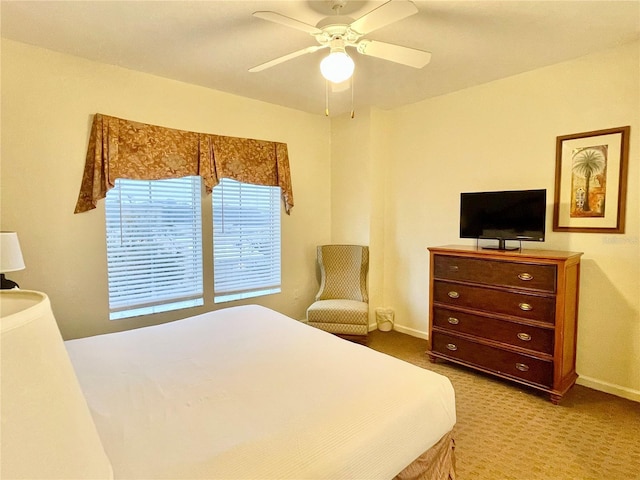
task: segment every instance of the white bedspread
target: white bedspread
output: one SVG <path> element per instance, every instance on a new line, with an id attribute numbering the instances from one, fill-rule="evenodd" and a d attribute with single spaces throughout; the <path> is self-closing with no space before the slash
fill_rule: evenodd
<path id="1" fill-rule="evenodd" d="M 447 378 L 357 344 L 350 343 L 260 306 L 244 306 L 225 309 L 163 325 L 69 341 L 65 343 L 117 479 L 232 479 L 391 478 L 451 430 L 456 420 L 453 388 Z"/>

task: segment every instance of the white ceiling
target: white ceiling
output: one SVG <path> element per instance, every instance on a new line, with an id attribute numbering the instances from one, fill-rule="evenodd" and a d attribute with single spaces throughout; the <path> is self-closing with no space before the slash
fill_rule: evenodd
<path id="1" fill-rule="evenodd" d="M 250 67 L 316 43 L 313 37 L 303 32 L 253 17 L 252 11 L 271 10 L 313 25 L 332 13 L 327 0 L 181 1 L 25 1 L 2 0 L 0 16 L 2 37 L 94 60 L 322 115 L 325 107 L 325 83 L 320 75 L 318 65 L 326 50 L 306 55 L 257 73 L 248 73 Z M 354 101 L 356 110 L 370 105 L 388 109 L 585 55 L 629 42 L 640 37 L 640 0 L 570 1 L 478 0 L 414 1 L 420 13 L 368 34 L 366 38 L 432 51 L 432 62 L 420 70 L 374 58 L 355 54 Z M 379 0 L 348 2 L 342 13 L 357 18 L 383 3 Z M 351 95 L 348 91 L 330 95 L 331 115 L 343 113 L 351 108 Z"/>

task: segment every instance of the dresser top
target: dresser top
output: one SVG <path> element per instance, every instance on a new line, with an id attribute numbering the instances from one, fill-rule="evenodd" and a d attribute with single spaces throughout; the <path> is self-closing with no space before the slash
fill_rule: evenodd
<path id="1" fill-rule="evenodd" d="M 574 252 L 558 250 L 527 249 L 513 250 L 504 250 L 484 249 L 481 247 L 466 245 L 447 245 L 441 246 L 427 247 L 431 253 L 440 253 L 445 254 L 450 253 L 465 254 L 471 256 L 481 256 L 489 258 L 499 258 L 519 260 L 534 259 L 553 259 L 557 260 L 578 259 L 582 256 L 583 252 Z"/>

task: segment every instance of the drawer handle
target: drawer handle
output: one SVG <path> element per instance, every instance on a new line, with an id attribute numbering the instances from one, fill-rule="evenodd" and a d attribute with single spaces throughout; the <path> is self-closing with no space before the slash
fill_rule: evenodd
<path id="1" fill-rule="evenodd" d="M 456 265 L 450 265 L 449 268 L 450 271 L 458 271 L 459 269 L 460 268 Z"/>
<path id="2" fill-rule="evenodd" d="M 531 304 L 525 303 L 519 303 L 519 308 L 524 311 L 529 311 L 533 310 L 533 306 Z"/>
<path id="3" fill-rule="evenodd" d="M 459 324 L 459 319 L 458 319 L 454 317 L 449 317 L 447 320 L 449 324 L 455 325 Z"/>
<path id="4" fill-rule="evenodd" d="M 528 273 L 524 272 L 517 275 L 520 280 L 527 281 L 533 280 L 534 276 Z"/>
<path id="5" fill-rule="evenodd" d="M 453 299 L 459 298 L 459 293 L 455 291 L 449 291 L 448 294 L 449 297 Z"/>
<path id="6" fill-rule="evenodd" d="M 455 351 L 457 350 L 457 346 L 455 344 L 449 343 L 446 346 L 447 349 L 451 351 Z"/>
<path id="7" fill-rule="evenodd" d="M 516 369 L 520 371 L 525 372 L 529 370 L 529 366 L 525 364 L 521 363 L 516 363 L 515 365 Z"/>
<path id="8" fill-rule="evenodd" d="M 525 333 L 518 333 L 517 336 L 520 340 L 525 341 L 530 341 L 532 337 L 529 334 Z"/>

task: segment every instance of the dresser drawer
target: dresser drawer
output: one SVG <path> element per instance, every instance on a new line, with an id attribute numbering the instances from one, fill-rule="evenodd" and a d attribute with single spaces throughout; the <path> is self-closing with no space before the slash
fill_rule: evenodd
<path id="1" fill-rule="evenodd" d="M 476 336 L 548 354 L 553 355 L 554 335 L 554 330 L 537 327 L 476 315 L 435 307 L 434 309 L 433 326 L 451 331 L 452 333 L 459 332 Z"/>
<path id="2" fill-rule="evenodd" d="M 454 280 L 522 288 L 551 292 L 556 292 L 556 265 L 528 264 L 494 260 L 489 260 L 441 255 L 434 255 L 434 274 L 435 278 Z"/>
<path id="3" fill-rule="evenodd" d="M 518 293 L 469 285 L 457 284 L 435 280 L 433 287 L 433 302 L 460 307 L 464 307 L 487 312 L 503 314 L 547 322 L 553 324 L 555 316 L 555 296 L 541 296 L 524 293 Z"/>
<path id="4" fill-rule="evenodd" d="M 433 331 L 432 351 L 470 364 L 483 369 L 517 378 L 543 386 L 550 387 L 553 382 L 553 362 L 532 357 L 473 342 L 469 340 Z"/>

